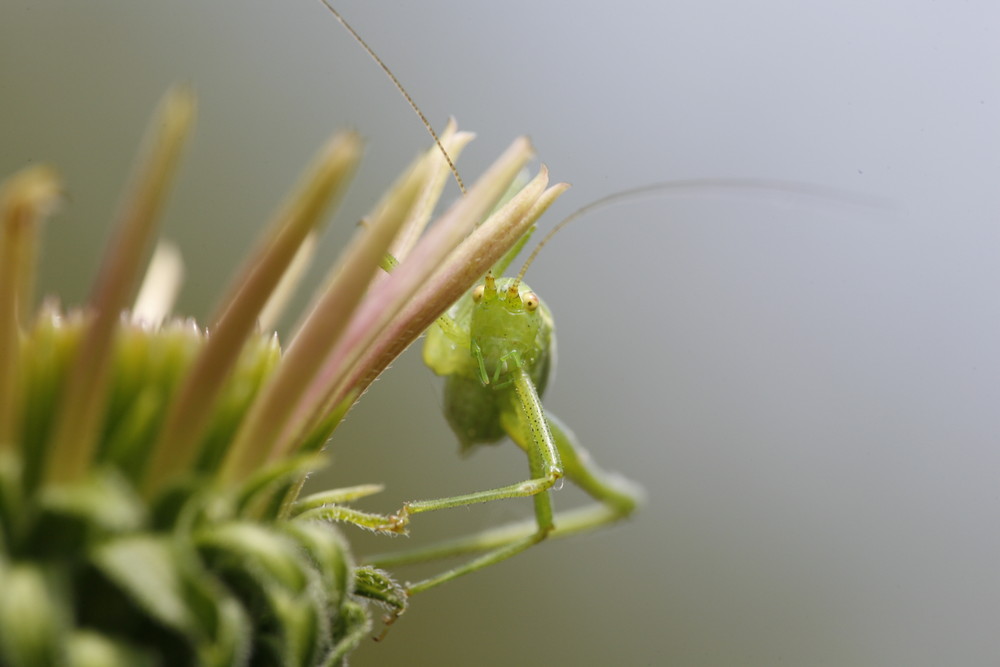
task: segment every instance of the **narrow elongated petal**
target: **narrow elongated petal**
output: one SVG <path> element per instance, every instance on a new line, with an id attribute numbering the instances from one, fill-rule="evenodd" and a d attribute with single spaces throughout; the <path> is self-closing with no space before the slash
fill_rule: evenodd
<path id="1" fill-rule="evenodd" d="M 227 481 L 237 480 L 269 458 L 273 458 L 280 447 L 276 437 L 285 430 L 297 404 L 317 370 L 317 358 L 323 358 L 340 337 L 378 268 L 379 263 L 398 231 L 406 221 L 425 179 L 415 178 L 404 182 L 389 205 L 380 208 L 378 219 L 372 221 L 370 227 L 361 229 L 332 272 L 327 286 L 291 344 L 276 375 L 264 390 L 239 432 L 223 467 L 223 478 Z"/>
<path id="2" fill-rule="evenodd" d="M 0 451 L 10 450 L 15 446 L 16 414 L 20 403 L 18 387 L 18 364 L 20 352 L 20 324 L 30 305 L 38 222 L 53 206 L 58 199 L 60 188 L 58 177 L 47 167 L 36 166 L 25 170 L 14 176 L 0 188 Z"/>
<path id="3" fill-rule="evenodd" d="M 186 137 L 193 123 L 195 112 L 194 95 L 186 88 L 177 88 L 169 92 L 152 124 L 153 134 L 149 149 L 141 160 L 135 181 L 123 206 L 115 238 L 111 244 L 89 304 L 91 320 L 63 395 L 49 449 L 47 477 L 50 481 L 63 482 L 81 479 L 93 457 L 102 405 L 106 398 L 106 384 L 115 325 L 138 280 L 140 263 L 153 237 L 157 220 Z"/>
<path id="4" fill-rule="evenodd" d="M 461 296 L 471 283 L 479 278 L 530 228 L 547 209 L 569 186 L 565 184 L 558 184 L 538 193 L 547 184 L 547 169 L 543 171 L 520 194 L 478 228 L 465 242 L 457 248 L 440 269 L 429 278 L 422 289 L 404 306 L 396 319 L 373 343 L 355 367 L 356 371 L 348 377 L 347 383 L 363 390 L 416 338 L 407 336 L 406 332 L 425 330 L 438 316 Z"/>
<path id="5" fill-rule="evenodd" d="M 390 254 L 400 261 L 406 258 L 419 239 L 431 217 L 444 188 L 453 175 L 450 166 L 437 146 L 433 146 L 421 159 L 430 163 L 430 180 L 421 192 L 419 201 L 413 207 L 410 217 L 404 224 L 389 250 Z M 440 138 L 441 144 L 453 161 L 459 158 L 464 148 L 474 137 L 473 133 L 456 131 L 454 120 L 451 120 Z"/>
<path id="6" fill-rule="evenodd" d="M 330 142 L 305 178 L 303 184 L 279 213 L 243 273 L 234 284 L 232 301 L 223 309 L 208 341 L 172 406 L 153 457 L 147 482 L 150 492 L 176 471 L 186 469 L 195 457 L 203 430 L 211 415 L 215 400 L 238 357 L 244 342 L 254 329 L 259 315 L 307 236 L 317 227 L 333 197 L 343 190 L 361 155 L 361 143 L 357 135 L 349 133 L 337 136 Z"/>
<path id="7" fill-rule="evenodd" d="M 528 139 L 517 139 L 464 196 L 453 205 L 418 243 L 410 257 L 368 295 L 351 322 L 342 342 L 330 355 L 297 408 L 296 416 L 291 422 L 297 430 L 285 434 L 281 441 L 288 442 L 301 436 L 302 428 L 310 428 L 333 406 L 338 404 L 353 389 L 351 382 L 359 377 L 367 377 L 367 372 L 351 372 L 359 360 L 364 358 L 370 346 L 395 318 L 398 312 L 424 285 L 426 281 L 454 248 L 469 234 L 496 203 L 533 154 L 533 150 Z M 420 335 L 422 329 L 409 331 L 406 345 Z"/>

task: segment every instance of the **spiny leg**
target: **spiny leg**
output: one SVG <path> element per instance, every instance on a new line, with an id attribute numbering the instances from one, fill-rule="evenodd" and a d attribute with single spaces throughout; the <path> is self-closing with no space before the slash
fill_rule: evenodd
<path id="1" fill-rule="evenodd" d="M 551 495 L 548 489 L 534 496 L 535 515 L 534 520 L 527 522 L 533 527 L 520 538 L 498 546 L 487 553 L 464 564 L 413 584 L 408 584 L 407 591 L 410 595 L 426 590 L 515 556 L 545 539 L 554 528 Z M 532 475 L 537 477 L 541 471 L 542 459 L 534 453 L 529 451 L 529 458 Z"/>
<path id="2" fill-rule="evenodd" d="M 615 474 L 602 470 L 578 444 L 573 433 L 549 412 L 547 416 L 551 434 L 558 447 L 567 477 L 599 502 L 583 507 L 557 513 L 554 517 L 554 529 L 547 535 L 551 538 L 564 537 L 591 530 L 626 519 L 642 502 L 644 493 L 637 484 Z M 380 567 L 393 567 L 470 554 L 488 552 L 482 558 L 488 558 L 497 550 L 516 547 L 530 541 L 538 530 L 535 521 L 520 521 L 482 531 L 475 534 L 434 544 L 420 549 L 372 556 L 368 561 Z M 528 450 L 530 443 L 517 415 L 504 415 L 504 427 L 519 446 Z"/>
<path id="3" fill-rule="evenodd" d="M 356 486 L 319 492 L 299 499 L 291 505 L 290 515 L 299 519 L 349 523 L 361 528 L 377 532 L 400 532 L 392 529 L 391 518 L 385 515 L 361 511 L 344 504 L 382 491 L 384 487 L 375 483 Z"/>
<path id="4" fill-rule="evenodd" d="M 589 495 L 617 515 L 618 520 L 626 518 L 642 504 L 645 494 L 641 486 L 619 474 L 604 470 L 594 461 L 588 451 L 580 445 L 575 435 L 563 422 L 550 412 L 546 411 L 547 422 L 559 452 L 567 477 Z M 531 445 L 524 438 L 512 437 L 523 450 Z M 501 419 L 504 423 L 507 419 L 503 414 Z"/>
<path id="5" fill-rule="evenodd" d="M 522 367 L 515 371 L 514 384 L 521 410 L 530 432 L 530 446 L 524 449 L 529 453 L 532 478 L 522 482 L 502 487 L 460 495 L 427 500 L 407 502 L 396 516 L 397 523 L 406 524 L 410 515 L 419 513 L 511 498 L 535 496 L 550 488 L 564 475 L 558 449 L 552 438 L 543 408 L 531 378 Z M 538 516 L 539 524 L 551 523 L 551 517 Z"/>
<path id="6" fill-rule="evenodd" d="M 440 574 L 407 586 L 407 593 L 411 595 L 424 591 L 464 575 L 471 573 L 507 559 L 518 554 L 545 539 L 549 531 L 536 530 L 533 534 L 502 547 L 498 548 L 470 561 L 463 565 L 444 572 Z M 548 497 L 547 493 L 536 497 Z"/>
<path id="7" fill-rule="evenodd" d="M 529 410 L 501 412 L 501 421 L 505 430 L 515 442 L 528 453 L 530 461 L 536 456 L 548 457 L 560 462 L 562 473 L 600 504 L 590 515 L 594 527 L 626 518 L 641 504 L 644 495 L 640 486 L 624 477 L 604 470 L 597 465 L 586 450 L 580 446 L 571 430 L 552 414 L 544 411 L 539 401 L 536 408 L 546 417 L 543 423 L 529 417 Z M 586 530 L 589 525 L 579 525 L 584 515 L 578 512 L 574 515 L 575 532 Z M 553 447 L 555 451 L 549 451 L 547 447 Z M 481 494 L 469 494 L 470 498 Z"/>
<path id="8" fill-rule="evenodd" d="M 363 559 L 366 563 L 379 568 L 392 568 L 496 550 L 502 547 L 526 540 L 537 532 L 537 525 L 534 519 L 526 519 L 483 530 L 470 535 L 443 541 L 420 548 L 409 550 L 374 554 Z M 554 519 L 555 527 L 547 534 L 548 539 L 567 537 L 590 531 L 602 526 L 612 524 L 622 520 L 622 515 L 602 504 L 595 504 L 556 513 Z"/>
<path id="9" fill-rule="evenodd" d="M 525 437 L 532 445 L 526 448 L 532 478 L 521 483 L 484 491 L 444 498 L 406 503 L 397 516 L 400 526 L 405 526 L 411 514 L 509 498 L 534 496 L 534 529 L 530 534 L 505 544 L 463 565 L 407 587 L 408 592 L 415 593 L 483 568 L 511 557 L 544 539 L 554 527 L 551 499 L 548 491 L 563 474 L 558 448 L 554 442 L 538 395 L 528 373 L 519 367 L 515 374 L 513 382 L 523 423 L 527 425 Z"/>

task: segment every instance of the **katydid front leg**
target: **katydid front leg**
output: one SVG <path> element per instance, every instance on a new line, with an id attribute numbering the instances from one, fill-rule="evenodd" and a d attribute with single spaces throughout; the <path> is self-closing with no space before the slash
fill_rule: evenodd
<path id="1" fill-rule="evenodd" d="M 524 368 L 519 366 L 512 378 L 513 391 L 516 398 L 515 408 L 519 415 L 518 423 L 524 426 L 522 437 L 529 460 L 529 468 L 532 478 L 521 483 L 473 493 L 431 500 L 408 502 L 396 517 L 405 526 L 411 514 L 517 497 L 534 497 L 535 532 L 511 541 L 463 565 L 407 587 L 410 594 L 421 591 L 504 560 L 543 540 L 554 528 L 552 504 L 549 490 L 563 475 L 559 449 L 554 440 L 539 397 L 534 384 Z"/>
<path id="2" fill-rule="evenodd" d="M 412 594 L 507 558 L 548 537 L 564 537 L 591 530 L 626 519 L 641 505 L 644 495 L 640 486 L 622 476 L 603 470 L 592 459 L 587 451 L 580 446 L 571 430 L 552 414 L 546 411 L 546 421 L 560 457 L 566 477 L 598 502 L 582 507 L 556 513 L 553 518 L 553 529 L 542 534 L 538 529 L 537 520 L 518 522 L 483 530 L 471 535 L 414 550 L 374 556 L 369 561 L 379 567 L 393 567 L 479 553 L 483 555 L 456 569 L 414 585 L 408 589 Z M 533 447 L 531 433 L 522 414 L 513 410 L 501 415 L 501 422 L 513 441 L 527 452 Z"/>

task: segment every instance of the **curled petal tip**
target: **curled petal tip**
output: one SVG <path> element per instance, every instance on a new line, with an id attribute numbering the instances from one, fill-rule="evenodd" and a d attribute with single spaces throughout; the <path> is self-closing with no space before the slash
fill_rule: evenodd
<path id="1" fill-rule="evenodd" d="M 19 220 L 34 219 L 51 214 L 64 197 L 61 180 L 55 169 L 47 165 L 36 165 L 24 169 L 12 177 L 0 189 L 0 207 L 5 211 L 4 218 L 12 222 Z"/>

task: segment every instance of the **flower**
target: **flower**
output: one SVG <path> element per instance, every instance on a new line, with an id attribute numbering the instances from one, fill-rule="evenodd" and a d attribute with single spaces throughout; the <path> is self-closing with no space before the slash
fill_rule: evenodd
<path id="1" fill-rule="evenodd" d="M 50 299 L 32 314 L 35 247 L 40 223 L 60 201 L 60 180 L 50 167 L 30 167 L 8 179 L 0 192 L 0 590 L 0 663 L 132 665 L 150 659 L 172 664 L 258 664 L 291 665 L 338 664 L 371 626 L 360 597 L 372 598 L 400 612 L 407 598 L 386 573 L 372 567 L 355 567 L 339 533 L 313 511 L 345 503 L 375 490 L 370 486 L 327 492 L 296 503 L 304 474 L 323 464 L 321 449 L 345 414 L 387 365 L 526 233 L 566 186 L 549 187 L 546 169 L 498 206 L 532 154 L 529 142 L 519 138 L 476 183 L 424 232 L 451 172 L 437 146 L 416 159 L 368 216 L 283 350 L 266 328 L 301 272 L 331 204 L 343 192 L 360 158 L 362 145 L 355 133 L 339 133 L 324 146 L 231 283 L 206 329 L 168 314 L 181 276 L 176 252 L 159 245 L 134 309 L 127 309 L 155 235 L 158 216 L 196 111 L 193 93 L 181 87 L 169 92 L 154 120 L 89 302 L 67 311 Z M 450 125 L 440 138 L 449 155 L 457 156 L 472 137 Z M 388 254 L 400 261 L 388 275 L 378 270 Z"/>

